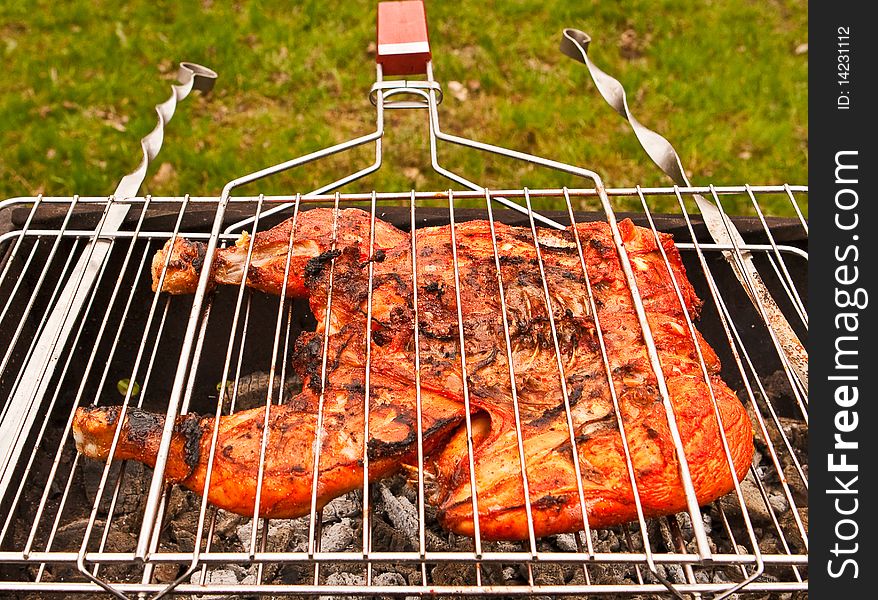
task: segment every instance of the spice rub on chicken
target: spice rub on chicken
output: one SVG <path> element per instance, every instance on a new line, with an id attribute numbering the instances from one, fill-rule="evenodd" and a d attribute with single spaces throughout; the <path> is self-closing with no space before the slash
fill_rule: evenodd
<path id="1" fill-rule="evenodd" d="M 442 526 L 464 535 L 475 534 L 471 480 L 475 481 L 480 535 L 486 539 L 527 539 L 529 504 L 537 537 L 583 528 L 580 486 L 590 527 L 610 526 L 636 519 L 636 506 L 618 422 L 622 421 L 641 503 L 647 517 L 686 510 L 684 489 L 668 420 L 611 230 L 607 223 L 586 223 L 564 231 L 536 230 L 550 303 L 548 307 L 531 230 L 486 222 L 474 221 L 455 225 L 457 264 L 453 262 L 450 226 L 416 229 L 417 277 L 413 279 L 411 235 L 376 219 L 373 244 L 370 214 L 357 210 L 312 209 L 270 230 L 256 234 L 245 284 L 270 293 L 281 292 L 288 249 L 293 247 L 286 294 L 308 298 L 318 327 L 299 336 L 292 363 L 304 382 L 303 391 L 288 403 L 220 417 L 178 417 L 165 477 L 203 495 L 213 429 L 219 431 L 207 498 L 213 505 L 244 514 L 253 514 L 265 411 L 269 410 L 260 516 L 293 517 L 310 512 L 315 440 L 319 440 L 317 506 L 362 485 L 366 460 L 370 479 L 380 479 L 417 460 L 419 430 L 434 485 L 430 497 Z M 753 431 L 744 407 L 719 376 L 719 359 L 698 332 L 691 334 L 685 315 L 696 319 L 700 306 L 670 235 L 659 234 L 666 262 L 652 232 L 625 220 L 618 224 L 658 353 L 697 499 L 703 505 L 725 494 L 746 474 L 753 452 Z M 123 427 L 115 456 L 153 464 L 164 417 L 110 407 L 79 409 L 73 424 L 79 450 L 89 456 L 105 458 L 116 427 Z M 153 284 L 170 293 L 190 293 L 202 268 L 188 258 L 200 254 L 180 238 L 160 251 L 153 264 Z M 211 284 L 242 283 L 249 238 L 234 248 L 216 250 L 211 273 Z M 471 477 L 465 421 L 465 394 L 472 412 L 473 472 Z M 529 497 L 524 494 L 513 386 L 517 402 Z M 417 409 L 414 340 L 418 332 L 421 411 Z M 366 389 L 366 327 L 371 330 L 370 374 Z M 367 321 L 370 263 L 372 267 L 371 323 Z M 586 272 L 597 309 L 597 321 L 590 308 Z M 721 426 L 734 464 L 730 469 L 720 434 Z M 324 336 L 328 336 L 325 382 L 322 376 Z M 321 394 L 323 434 L 316 431 Z M 581 244 L 586 270 L 582 266 L 576 236 Z M 598 323 L 607 353 L 599 346 Z M 463 349 L 458 323 L 463 322 Z M 707 368 L 706 378 L 696 345 Z"/>

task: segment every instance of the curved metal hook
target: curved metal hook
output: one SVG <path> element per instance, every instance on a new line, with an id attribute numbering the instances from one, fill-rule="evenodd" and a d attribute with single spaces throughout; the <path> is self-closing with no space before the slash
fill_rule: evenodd
<path id="1" fill-rule="evenodd" d="M 587 33 L 575 29 L 569 28 L 564 30 L 560 49 L 562 53 L 586 65 L 598 90 L 607 103 L 621 116 L 629 121 L 635 134 L 646 152 L 655 164 L 678 185 L 690 188 L 690 183 L 684 171 L 678 155 L 671 144 L 665 138 L 641 124 L 633 115 L 628 107 L 626 94 L 620 82 L 597 67 L 588 57 L 587 50 L 591 38 Z"/>
<path id="2" fill-rule="evenodd" d="M 137 168 L 122 178 L 114 193 L 114 200 L 123 200 L 136 196 L 144 180 L 150 163 L 156 156 L 162 147 L 165 126 L 172 118 L 175 112 L 177 104 L 188 96 L 194 88 L 205 94 L 212 89 L 218 76 L 216 72 L 204 66 L 189 62 L 181 62 L 177 77 L 179 84 L 172 85 L 172 95 L 164 102 L 155 106 L 158 117 L 158 123 L 152 131 L 141 139 L 141 145 L 143 157 Z"/>
<path id="3" fill-rule="evenodd" d="M 722 209 L 718 198 L 714 195 L 715 203 L 698 194 L 692 194 L 711 237 L 716 243 L 728 245 L 734 248 L 734 252 L 724 253 L 733 270 L 765 323 L 782 359 L 786 358 L 791 385 L 795 387 L 795 379 L 806 391 L 808 386 L 808 353 L 766 287 L 753 262 L 750 253 L 742 249 L 746 244 L 735 226 Z M 591 37 L 580 30 L 569 28 L 564 30 L 560 48 L 561 52 L 586 66 L 600 94 L 613 109 L 629 122 L 636 137 L 652 161 L 680 187 L 692 187 L 682 165 L 678 154 L 668 140 L 640 123 L 631 113 L 624 88 L 620 82 L 597 67 L 590 59 L 587 52 Z"/>

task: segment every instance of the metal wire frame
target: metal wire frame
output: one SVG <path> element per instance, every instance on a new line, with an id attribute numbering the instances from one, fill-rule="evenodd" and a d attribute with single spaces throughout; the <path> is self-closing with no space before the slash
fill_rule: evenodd
<path id="1" fill-rule="evenodd" d="M 77 262 L 68 280 L 69 285 L 56 293 L 66 307 L 64 311 L 57 311 L 41 324 L 39 334 L 35 337 L 24 369 L 21 373 L 24 385 L 16 384 L 16 395 L 5 407 L 0 422 L 0 463 L 4 467 L 0 473 L 0 496 L 5 495 L 11 483 L 12 475 L 5 466 L 18 460 L 20 444 L 16 442 L 20 437 L 29 435 L 33 426 L 33 414 L 37 413 L 47 391 L 46 386 L 57 365 L 56 356 L 68 341 L 79 312 L 89 295 L 94 278 L 104 267 L 108 249 L 106 244 L 97 240 L 90 244 Z M 122 177 L 112 197 L 120 200 L 136 196 L 151 162 L 161 149 L 166 125 L 174 116 L 178 103 L 183 100 L 194 90 L 209 92 L 218 74 L 208 68 L 194 63 L 184 62 L 179 64 L 178 83 L 172 85 L 171 94 L 165 101 L 155 106 L 157 120 L 155 128 L 140 140 L 141 158 L 138 168 Z M 127 215 L 128 205 L 107 203 L 101 218 L 100 230 L 115 231 Z M 0 369 L 1 374 L 5 366 L 7 354 Z"/>
<path id="2" fill-rule="evenodd" d="M 314 551 L 302 552 L 270 552 L 265 549 L 265 532 L 268 524 L 263 524 L 263 543 L 258 551 L 255 546 L 256 527 L 252 528 L 251 546 L 246 553 L 212 552 L 209 547 L 215 513 L 211 513 L 210 525 L 206 524 L 208 507 L 202 502 L 199 517 L 199 528 L 195 550 L 190 553 L 160 551 L 158 544 L 161 534 L 162 511 L 158 510 L 156 525 L 148 531 L 148 538 L 144 543 L 149 552 L 143 557 L 144 573 L 140 584 L 125 582 L 106 582 L 99 577 L 99 567 L 132 561 L 138 557 L 138 552 L 107 552 L 104 547 L 113 519 L 113 511 L 122 481 L 122 470 L 114 486 L 110 512 L 105 522 L 98 551 L 90 551 L 87 547 L 101 494 L 96 495 L 86 534 L 78 551 L 74 552 L 53 550 L 52 544 L 63 518 L 64 506 L 72 488 L 73 476 L 79 463 L 76 457 L 63 486 L 63 497 L 52 518 L 47 500 L 59 471 L 60 459 L 64 450 L 73 409 L 81 404 L 87 377 L 83 377 L 61 441 L 56 450 L 52 470 L 43 490 L 43 499 L 38 506 L 36 518 L 26 546 L 20 551 L 1 551 L 0 556 L 5 562 L 40 565 L 37 582 L 2 582 L 0 589 L 52 589 L 70 591 L 90 589 L 94 591 L 105 585 L 107 590 L 119 594 L 139 593 L 158 594 L 170 591 L 171 586 L 177 592 L 196 591 L 216 593 L 246 590 L 251 593 L 260 590 L 270 590 L 274 593 L 326 593 L 328 588 L 320 582 L 318 568 L 320 564 L 365 561 L 370 574 L 372 565 L 403 561 L 411 561 L 421 566 L 423 584 L 414 588 L 423 591 L 429 584 L 426 568 L 428 564 L 451 561 L 479 565 L 497 563 L 520 563 L 528 566 L 530 585 L 534 579 L 530 567 L 544 562 L 581 563 L 587 571 L 588 565 L 611 563 L 631 564 L 637 570 L 638 584 L 615 591 L 641 593 L 666 589 L 662 583 L 652 584 L 644 581 L 638 567 L 643 564 L 655 575 L 657 565 L 683 565 L 687 569 L 688 583 L 673 583 L 676 592 L 683 593 L 692 591 L 727 594 L 735 590 L 729 585 L 720 585 L 697 582 L 692 574 L 692 568 L 707 564 L 736 566 L 742 570 L 742 579 L 735 587 L 745 586 L 748 591 L 779 589 L 803 589 L 801 568 L 805 567 L 807 556 L 790 551 L 791 543 L 801 541 L 807 548 L 807 534 L 798 512 L 793 494 L 784 477 L 779 478 L 796 523 L 796 532 L 801 540 L 789 540 L 774 509 L 769 502 L 765 503 L 772 519 L 772 523 L 785 549 L 785 554 L 762 554 L 750 523 L 745 528 L 749 537 L 750 548 L 740 549 L 734 538 L 728 517 L 718 505 L 734 554 L 711 552 L 708 561 L 696 541 L 695 552 L 688 550 L 681 534 L 672 535 L 678 542 L 674 552 L 652 551 L 645 519 L 639 521 L 639 540 L 629 541 L 629 552 L 601 553 L 593 551 L 591 535 L 586 537 L 587 550 L 582 553 L 568 553 L 546 552 L 539 549 L 535 539 L 530 539 L 526 548 L 520 552 L 505 552 L 479 551 L 478 544 L 474 552 L 434 552 L 426 549 L 424 526 L 424 507 L 423 454 L 418 457 L 421 475 L 418 482 L 419 514 L 419 546 L 417 552 L 374 552 L 369 548 L 364 527 L 363 549 L 359 552 L 320 552 L 319 547 L 319 528 L 320 516 L 313 510 L 308 521 L 314 524 L 309 532 L 310 548 Z M 729 346 L 735 357 L 736 366 L 747 390 L 747 402 L 751 405 L 758 424 L 758 434 L 768 450 L 775 472 L 782 474 L 786 460 L 793 462 L 796 473 L 807 487 L 807 478 L 783 429 L 780 419 L 770 402 L 763 400 L 767 395 L 760 377 L 756 369 L 716 282 L 716 278 L 707 263 L 707 256 L 711 253 L 729 249 L 701 243 L 695 237 L 691 219 L 680 194 L 689 193 L 685 188 L 660 190 L 663 195 L 674 195 L 678 198 L 681 213 L 690 229 L 693 240 L 690 244 L 679 244 L 682 250 L 694 251 L 702 266 L 703 275 L 710 286 L 712 300 L 726 329 Z M 116 246 L 127 247 L 124 258 L 125 268 L 136 263 L 135 278 L 142 272 L 150 245 L 145 243 L 139 262 L 133 256 L 137 242 L 154 242 L 178 235 L 181 220 L 187 206 L 195 202 L 210 202 L 191 198 L 173 199 L 147 198 L 142 200 L 133 199 L 132 204 L 142 204 L 142 213 L 134 231 L 114 233 L 110 238 L 114 243 L 111 253 L 115 251 Z M 316 576 L 312 584 L 289 586 L 270 584 L 258 584 L 254 587 L 207 584 L 202 587 L 185 583 L 185 576 L 201 568 L 201 583 L 205 582 L 205 576 L 209 567 L 232 562 L 263 566 L 269 562 L 284 563 L 302 562 L 314 565 Z M 42 199 L 37 199 L 22 231 L 9 234 L 3 238 L 16 256 L 31 241 L 35 247 L 49 240 L 52 232 L 59 239 L 90 240 L 101 227 L 89 230 L 71 230 L 68 222 L 58 230 L 32 229 L 32 221 L 40 206 L 63 203 L 60 199 Z M 385 194 L 351 195 L 298 199 L 303 203 L 315 203 L 323 201 L 353 203 L 366 200 L 371 204 L 371 215 L 375 215 L 376 201 L 407 200 L 410 205 L 412 226 L 416 223 L 415 215 L 418 198 L 437 198 L 437 193 L 428 195 L 412 192 L 408 194 Z M 173 231 L 148 232 L 142 229 L 143 217 L 151 206 L 157 206 L 169 203 L 180 204 L 176 225 Z M 250 293 L 242 288 L 238 290 L 235 312 L 222 380 L 227 381 L 231 366 L 238 316 L 244 307 L 245 314 L 238 356 L 243 352 L 249 316 Z M 70 563 L 78 565 L 87 582 L 69 583 L 41 581 L 45 566 L 49 564 Z M 597 196 L 596 190 L 537 191 L 528 192 L 508 190 L 501 193 L 508 196 L 532 199 L 547 196 L 563 197 L 569 213 L 573 216 L 573 199 Z M 746 249 L 772 256 L 781 273 L 788 273 L 784 257 L 802 257 L 803 253 L 795 248 L 778 244 L 772 240 L 771 244 L 755 245 Z M 186 563 L 190 566 L 172 585 L 152 583 L 152 567 L 166 562 Z M 532 592 L 566 594 L 614 591 L 613 586 L 588 584 L 570 586 L 522 586 Z M 170 304 L 166 299 L 138 403 L 142 403 L 152 378 L 151 366 L 158 350 Z M 777 583 L 752 581 L 765 566 L 776 568 L 786 565 L 790 569 L 794 580 Z M 476 587 L 457 588 L 446 586 L 448 593 L 492 593 L 519 594 L 524 592 L 515 586 L 478 585 L 476 580 Z M 156 293 L 132 373 L 131 382 L 138 378 L 140 358 L 148 347 L 153 317 L 161 303 Z M 734 190 L 752 194 L 754 202 L 759 193 L 786 193 L 797 210 L 793 193 L 803 192 L 805 188 L 745 186 Z M 413 591 L 413 587 L 347 586 L 343 590 L 355 593 L 407 594 Z M 194 358 L 198 356 L 205 339 L 210 305 L 209 301 L 204 305 L 196 335 L 191 340 Z M 199 365 L 196 360 L 187 369 L 187 377 L 180 411 L 186 411 Z M 50 415 L 47 411 L 27 464 L 29 470 L 37 453 L 45 450 L 47 423 Z M 445 194 L 450 203 L 450 214 L 453 209 L 455 199 L 480 197 L 489 205 L 492 193 L 453 192 Z M 44 550 L 34 551 L 37 528 L 51 518 L 52 524 Z M 639 199 L 647 216 L 651 214 L 645 197 L 658 193 L 635 188 L 612 196 L 617 197 L 631 196 Z M 134 297 L 136 285 L 132 285 L 127 296 L 121 319 L 113 340 L 113 349 L 122 334 L 122 324 Z M 272 360 L 272 366 L 276 365 L 281 317 L 285 309 L 282 300 L 278 306 L 278 316 Z M 258 197 L 255 219 L 264 216 L 263 205 L 282 201 L 287 199 Z M 16 511 L 10 509 L 0 533 L 0 544 L 6 538 Z M 98 348 L 96 344 L 90 356 L 86 370 L 88 376 L 97 361 Z M 107 461 L 101 476 L 101 490 L 108 482 L 111 461 Z M 107 328 L 110 310 L 106 309 L 98 337 L 104 337 Z M 22 478 L 12 504 L 20 502 L 22 489 L 31 482 Z M 116 281 L 109 307 L 115 304 L 122 277 Z M 287 317 L 287 338 L 282 366 L 288 362 L 289 317 Z M 413 238 L 413 276 L 417 276 L 416 257 L 416 242 Z M 205 528 L 208 532 L 207 546 L 204 551 L 199 551 Z M 783 443 L 781 447 L 776 447 L 770 432 L 780 435 Z M 743 514 L 748 513 L 739 491 L 735 492 Z M 61 380 L 66 376 L 73 353 L 69 352 Z M 236 388 L 240 375 L 241 361 L 239 357 L 234 381 Z M 94 291 L 85 314 L 101 308 L 93 305 Z M 101 383 L 107 379 L 108 360 L 100 376 Z M 133 392 L 130 388 L 125 395 L 125 405 L 130 402 Z M 368 518 L 368 498 L 364 502 L 364 519 Z M 100 200 L 78 199 L 79 203 L 99 203 Z M 156 507 L 160 509 L 166 497 L 163 492 Z M 218 240 L 230 240 L 230 236 L 217 235 L 212 237 Z M 219 395 L 217 407 L 220 415 L 223 394 Z M 11 261 L 7 260 L 3 273 L 9 272 Z M 762 493 L 766 494 L 760 479 L 755 477 Z M 73 212 L 72 199 L 67 199 L 69 212 Z M 643 551 L 634 551 L 637 542 L 642 545 Z M 524 457 L 520 454 L 524 478 L 525 474 Z M 493 213 L 489 207 L 488 216 L 493 225 Z M 689 518 L 695 528 L 700 519 L 694 519 Z M 727 193 L 719 188 L 714 188 L 717 194 Z M 116 353 L 114 349 L 109 352 L 110 359 Z M 795 302 L 795 296 L 789 293 L 791 302 Z M 746 567 L 752 567 L 753 571 L 747 574 Z M 808 225 L 801 219 L 804 231 Z M 420 418 L 420 400 L 418 399 L 418 413 Z M 368 491 L 367 478 L 363 488 Z M 656 231 L 650 217 L 651 228 Z M 187 237 L 200 237 L 186 233 Z M 630 540 L 629 530 L 624 532 Z M 629 471 L 632 480 L 637 478 Z M 32 249 L 27 256 L 34 256 Z M 56 399 L 60 387 L 55 392 Z"/>

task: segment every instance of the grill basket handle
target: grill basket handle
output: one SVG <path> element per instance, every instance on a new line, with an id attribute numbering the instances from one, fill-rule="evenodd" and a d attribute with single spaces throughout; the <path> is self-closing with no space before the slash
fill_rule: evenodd
<path id="1" fill-rule="evenodd" d="M 400 75 L 427 74 L 427 64 L 431 59 L 425 7 L 422 0 L 405 0 L 399 1 L 380 2 L 378 6 L 377 19 L 377 41 L 376 62 L 381 65 L 384 75 Z"/>

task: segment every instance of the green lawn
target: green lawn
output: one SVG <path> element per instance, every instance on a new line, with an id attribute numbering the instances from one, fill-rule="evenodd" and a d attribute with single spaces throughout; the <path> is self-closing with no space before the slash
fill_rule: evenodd
<path id="1" fill-rule="evenodd" d="M 154 105 L 167 97 L 179 60 L 201 62 L 221 74 L 213 95 L 188 99 L 176 115 L 143 191 L 163 195 L 215 195 L 231 178 L 374 130 L 375 114 L 367 96 L 374 74 L 375 2 L 144 1 L 6 2 L 0 3 L 0 198 L 23 195 L 107 195 L 139 159 L 138 139 L 155 126 Z M 807 15 L 804 1 L 700 0 L 607 2 L 484 0 L 477 2 L 427 2 L 435 74 L 446 93 L 439 115 L 445 131 L 587 167 L 599 172 L 608 186 L 665 185 L 669 182 L 650 164 L 627 125 L 601 100 L 585 68 L 557 51 L 562 28 L 576 27 L 592 34 L 592 60 L 625 84 L 634 115 L 672 140 L 695 184 L 805 184 L 807 180 Z M 347 190 L 446 189 L 448 182 L 430 172 L 425 112 L 395 111 L 387 115 L 385 167 Z M 456 148 L 440 149 L 443 162 L 475 181 L 492 188 L 582 186 L 570 177 Z M 281 194 L 309 190 L 370 163 L 370 150 L 337 157 L 263 183 L 249 191 Z M 460 82 L 468 97 L 451 93 L 450 82 Z"/>

